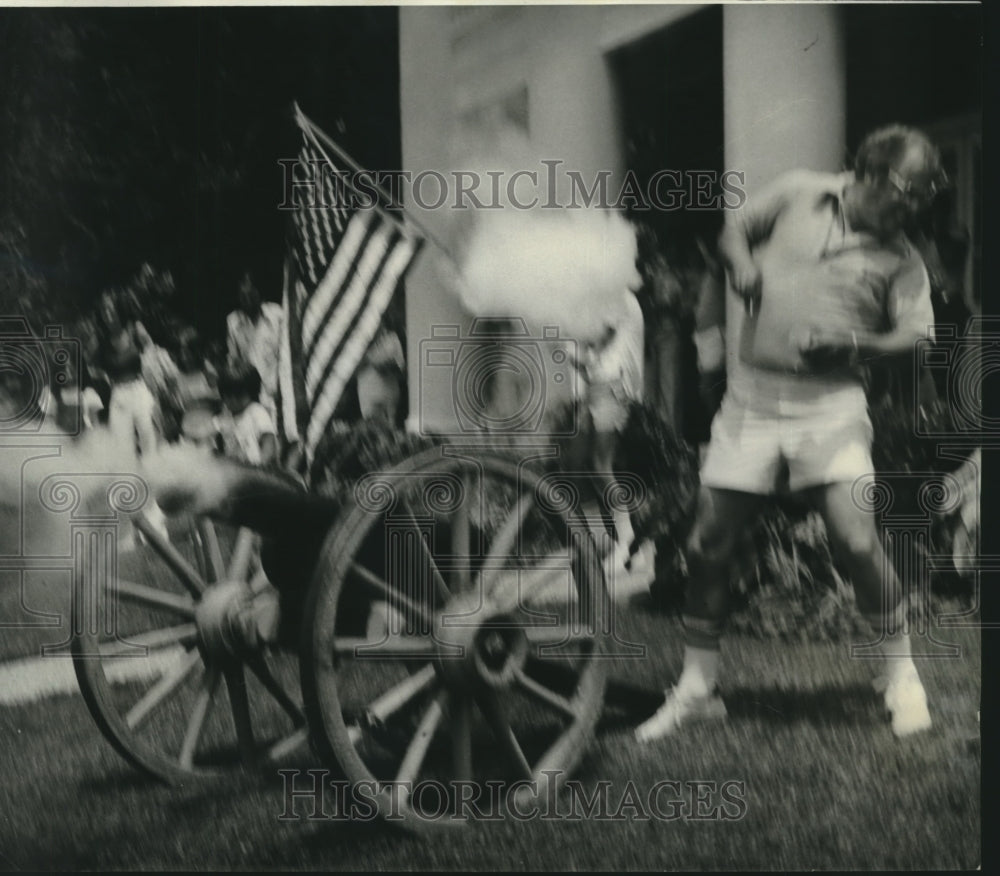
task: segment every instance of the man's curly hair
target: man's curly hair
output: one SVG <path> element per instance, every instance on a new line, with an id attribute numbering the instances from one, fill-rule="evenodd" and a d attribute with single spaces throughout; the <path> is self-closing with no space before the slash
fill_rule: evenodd
<path id="1" fill-rule="evenodd" d="M 857 150 L 854 162 L 855 177 L 860 180 L 870 176 L 880 179 L 886 176 L 889 169 L 897 164 L 911 147 L 916 147 L 922 150 L 927 174 L 936 178 L 941 176 L 942 171 L 940 155 L 938 149 L 926 135 L 916 129 L 897 124 L 893 124 L 873 131 L 864 138 Z"/>

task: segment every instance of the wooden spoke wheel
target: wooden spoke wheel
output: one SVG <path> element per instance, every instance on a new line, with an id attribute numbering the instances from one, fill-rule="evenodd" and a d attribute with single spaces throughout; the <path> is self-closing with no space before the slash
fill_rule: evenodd
<path id="1" fill-rule="evenodd" d="M 248 529 L 228 530 L 205 519 L 170 518 L 167 539 L 142 516 L 134 521 L 146 544 L 131 555 L 122 555 L 119 574 L 91 575 L 77 587 L 74 615 L 76 627 L 72 648 L 75 670 L 83 696 L 101 731 L 124 757 L 143 771 L 170 783 L 215 776 L 227 770 L 274 762 L 295 751 L 307 738 L 295 656 L 274 646 L 277 594 L 260 568 L 255 533 Z"/>
<path id="2" fill-rule="evenodd" d="M 447 447 L 424 452 L 389 472 L 362 478 L 320 555 L 305 606 L 301 661 L 303 692 L 315 746 L 326 763 L 336 762 L 355 788 L 363 786 L 383 817 L 417 828 L 463 822 L 463 797 L 502 785 L 524 796 L 554 794 L 581 760 L 602 708 L 605 682 L 602 644 L 608 603 L 600 560 L 585 522 L 561 503 L 562 497 L 528 464 Z"/>

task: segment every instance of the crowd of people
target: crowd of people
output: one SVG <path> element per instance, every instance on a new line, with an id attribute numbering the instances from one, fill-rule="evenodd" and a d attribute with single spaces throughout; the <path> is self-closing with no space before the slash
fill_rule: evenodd
<path id="1" fill-rule="evenodd" d="M 69 335 L 79 342 L 80 358 L 71 357 L 68 366 L 50 370 L 51 382 L 33 399 L 31 383 L 8 387 L 12 412 L 36 403 L 49 435 L 101 429 L 110 454 L 127 458 L 148 455 L 164 445 L 185 443 L 209 447 L 215 452 L 247 464 L 266 467 L 293 466 L 279 437 L 278 372 L 284 313 L 280 304 L 263 301 L 251 275 L 246 272 L 238 284 L 238 305 L 226 318 L 224 340 L 207 340 L 198 329 L 177 319 L 172 303 L 173 278 L 144 264 L 136 276 L 124 286 L 103 291 L 91 309 L 69 327 Z M 401 344 L 395 332 L 383 329 L 359 370 L 357 390 L 362 416 L 398 421 L 404 364 Z M 166 538 L 165 516 L 154 501 L 146 509 L 149 521 Z"/>
<path id="2" fill-rule="evenodd" d="M 233 335 L 227 338 L 226 350 L 204 343 L 197 330 L 172 319 L 163 320 L 158 307 L 133 286 L 102 292 L 92 313 L 84 316 L 75 328 L 81 344 L 81 372 L 59 387 L 55 405 L 47 406 L 54 418 L 88 427 L 105 425 L 111 441 L 139 454 L 150 453 L 161 443 L 214 440 L 222 452 L 243 458 L 260 459 L 260 449 L 234 437 L 246 431 L 239 428 L 261 390 L 261 374 Z M 255 439 L 257 445 L 276 434 L 273 424 L 263 426 Z M 80 405 L 80 417 L 69 408 Z"/>

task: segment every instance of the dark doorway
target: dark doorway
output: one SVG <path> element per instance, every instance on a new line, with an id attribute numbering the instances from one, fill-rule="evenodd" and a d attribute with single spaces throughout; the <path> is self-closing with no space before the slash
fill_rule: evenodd
<path id="1" fill-rule="evenodd" d="M 705 171 L 719 175 L 723 169 L 722 7 L 716 6 L 687 15 L 683 19 L 614 52 L 609 59 L 617 86 L 626 168 L 634 172 L 644 190 L 652 176 L 663 169 L 673 171 L 687 182 L 695 172 Z M 661 242 L 697 235 L 714 237 L 721 226 L 721 210 L 692 209 L 688 205 L 674 210 L 633 211 L 632 219 L 654 230 Z"/>
<path id="2" fill-rule="evenodd" d="M 607 59 L 616 84 L 625 168 L 649 197 L 651 209 L 632 208 L 628 216 L 639 228 L 639 263 L 644 282 L 638 296 L 644 312 L 646 340 L 645 399 L 673 431 L 691 441 L 704 441 L 711 416 L 699 394 L 696 351 L 692 337 L 699 294 L 724 217 L 719 200 L 719 180 L 724 169 L 722 30 L 722 6 L 713 6 L 687 15 L 676 22 L 615 51 Z M 670 176 L 662 191 L 655 182 L 669 172 Z M 671 209 L 661 205 L 671 194 L 675 196 Z M 660 195 L 661 206 L 649 190 L 655 186 Z"/>

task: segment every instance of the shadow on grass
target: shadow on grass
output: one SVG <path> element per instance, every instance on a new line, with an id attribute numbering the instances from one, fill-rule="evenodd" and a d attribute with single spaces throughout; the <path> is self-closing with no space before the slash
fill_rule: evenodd
<path id="1" fill-rule="evenodd" d="M 104 768 L 101 773 L 83 776 L 78 780 L 77 785 L 81 794 L 94 794 L 100 796 L 114 796 L 124 791 L 150 791 L 169 787 L 164 782 L 130 767 L 122 760 L 122 769 L 112 769 Z"/>
<path id="2" fill-rule="evenodd" d="M 809 690 L 784 688 L 777 686 L 733 689 L 722 694 L 730 720 L 761 720 L 788 725 L 803 722 L 818 726 L 871 724 L 880 714 L 880 701 L 869 684 L 831 685 Z M 597 734 L 617 732 L 637 725 L 654 714 L 664 700 L 663 693 L 624 684 L 610 690 L 603 714 L 597 726 Z"/>
<path id="3" fill-rule="evenodd" d="M 804 722 L 820 726 L 870 724 L 880 713 L 879 699 L 869 684 L 850 684 L 841 686 L 829 685 L 809 690 L 783 688 L 776 686 L 738 689 L 722 694 L 731 720 L 748 719 L 762 720 L 785 724 Z"/>
<path id="4" fill-rule="evenodd" d="M 214 763 L 219 767 L 218 773 L 198 775 L 172 784 L 132 766 L 123 758 L 112 768 L 104 760 L 96 770 L 81 777 L 77 783 L 80 792 L 112 797 L 124 791 L 177 792 L 187 799 L 205 792 L 218 794 L 221 789 L 248 789 L 271 791 L 281 787 L 281 776 L 278 771 L 284 769 L 293 769 L 304 773 L 309 770 L 321 769 L 314 758 L 306 752 L 299 757 L 288 757 L 280 762 L 248 769 L 243 769 L 224 757 L 218 757 Z M 329 778 L 335 778 L 336 770 L 328 770 Z"/>

